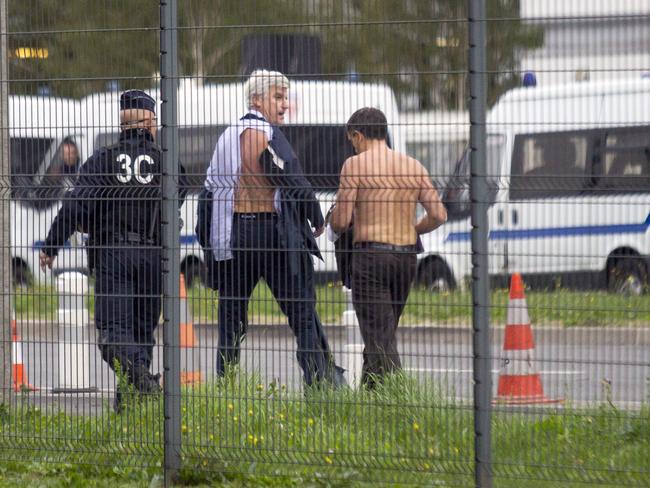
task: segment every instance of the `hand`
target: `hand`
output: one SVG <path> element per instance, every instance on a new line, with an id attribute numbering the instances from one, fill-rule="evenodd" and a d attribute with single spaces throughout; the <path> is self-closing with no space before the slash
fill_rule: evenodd
<path id="1" fill-rule="evenodd" d="M 39 258 L 40 263 L 40 267 L 42 271 L 45 271 L 46 267 L 52 270 L 52 266 L 55 259 L 55 257 L 46 255 L 43 251 L 40 251 Z"/>
<path id="2" fill-rule="evenodd" d="M 315 238 L 317 238 L 322 235 L 325 229 L 325 224 L 324 224 L 319 227 L 313 229 L 313 234 Z"/>

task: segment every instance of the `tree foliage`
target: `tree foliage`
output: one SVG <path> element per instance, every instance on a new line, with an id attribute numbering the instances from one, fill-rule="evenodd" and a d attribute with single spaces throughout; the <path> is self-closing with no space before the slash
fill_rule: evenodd
<path id="1" fill-rule="evenodd" d="M 259 34 L 307 34 L 319 37 L 322 44 L 322 77 L 388 83 L 393 87 L 403 107 L 426 109 L 437 108 L 464 108 L 466 96 L 467 52 L 467 28 L 465 2 L 457 0 L 226 0 L 181 0 L 179 4 L 179 65 L 181 74 L 210 82 L 231 81 L 243 77 L 241 43 L 245 36 Z M 116 80 L 121 88 L 152 86 L 159 68 L 159 2 L 150 0 L 10 0 L 10 68 L 13 93 L 36 93 L 39 86 L 48 86 L 53 94 L 76 97 L 105 90 L 109 81 Z M 523 51 L 542 45 L 542 31 L 518 20 L 519 0 L 487 0 L 489 18 L 493 19 L 488 24 L 488 68 L 495 73 L 489 77 L 489 97 L 492 102 L 502 93 L 518 81 L 518 61 Z M 19 47 L 46 48 L 48 59 L 21 59 L 15 55 Z"/>

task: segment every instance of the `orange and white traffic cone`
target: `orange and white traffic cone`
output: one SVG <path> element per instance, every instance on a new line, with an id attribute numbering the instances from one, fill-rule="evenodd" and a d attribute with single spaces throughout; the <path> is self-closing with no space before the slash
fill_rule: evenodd
<path id="1" fill-rule="evenodd" d="M 518 272 L 512 275 L 503 349 L 504 356 L 500 373 L 495 403 L 513 405 L 558 403 L 563 400 L 547 398 L 544 394 L 540 375 L 533 366 L 533 352 L 535 345 L 521 276 Z"/>
<path id="2" fill-rule="evenodd" d="M 181 273 L 180 280 L 180 342 L 182 367 L 181 376 L 181 384 L 195 384 L 202 382 L 202 376 L 195 352 L 197 347 L 192 318 L 187 301 L 187 294 L 184 275 Z"/>
<path id="3" fill-rule="evenodd" d="M 27 370 L 23 362 L 22 353 L 22 346 L 18 334 L 14 308 L 12 307 L 11 329 L 12 331 L 12 378 L 14 391 L 18 392 L 23 391 L 36 391 L 37 389 L 28 382 Z"/>

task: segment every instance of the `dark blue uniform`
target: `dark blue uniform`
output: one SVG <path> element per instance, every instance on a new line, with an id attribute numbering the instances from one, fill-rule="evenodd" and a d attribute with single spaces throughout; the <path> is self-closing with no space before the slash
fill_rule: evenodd
<path id="1" fill-rule="evenodd" d="M 89 233 L 89 262 L 95 269 L 95 322 L 98 332 L 98 344 L 103 358 L 112 368 L 117 359 L 129 379 L 139 389 L 146 392 L 157 379 L 148 373 L 152 360 L 154 341 L 153 334 L 159 320 L 161 301 L 160 201 L 161 197 L 161 152 L 148 129 L 129 129 L 121 132 L 118 143 L 98 150 L 82 165 L 76 185 L 69 193 L 52 225 L 43 250 L 49 256 L 54 256 L 76 229 Z M 179 164 L 179 174 L 183 171 Z"/>

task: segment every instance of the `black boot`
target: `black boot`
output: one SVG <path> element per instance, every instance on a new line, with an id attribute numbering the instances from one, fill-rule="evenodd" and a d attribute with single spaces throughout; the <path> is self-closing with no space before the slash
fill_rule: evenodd
<path id="1" fill-rule="evenodd" d="M 160 393 L 162 389 L 159 382 L 160 374 L 153 375 L 149 372 L 147 367 L 141 364 L 136 364 L 132 370 L 132 382 L 138 392 L 142 394 L 155 394 Z"/>

